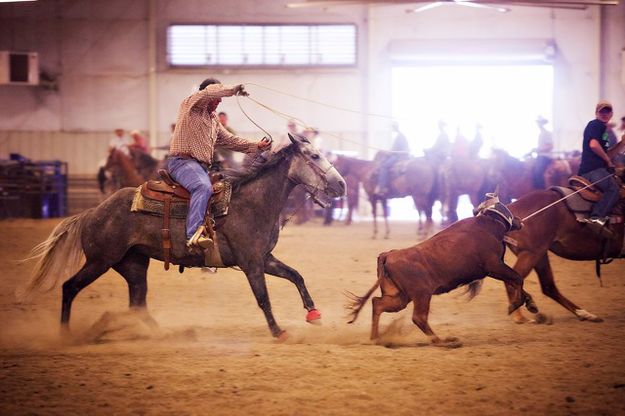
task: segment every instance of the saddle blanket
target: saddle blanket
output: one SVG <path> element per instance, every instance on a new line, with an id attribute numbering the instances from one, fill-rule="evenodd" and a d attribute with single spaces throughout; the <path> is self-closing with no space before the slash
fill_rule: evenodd
<path id="1" fill-rule="evenodd" d="M 143 195 L 141 190 L 145 184 L 136 188 L 131 208 L 131 212 L 141 212 L 163 217 L 164 202 L 148 198 Z M 210 204 L 210 213 L 215 218 L 221 217 L 228 214 L 229 205 L 232 193 L 232 184 L 227 181 L 223 181 L 223 196 L 217 199 L 211 197 Z M 174 199 L 171 203 L 170 214 L 170 218 L 186 219 L 188 212 L 188 201 Z"/>

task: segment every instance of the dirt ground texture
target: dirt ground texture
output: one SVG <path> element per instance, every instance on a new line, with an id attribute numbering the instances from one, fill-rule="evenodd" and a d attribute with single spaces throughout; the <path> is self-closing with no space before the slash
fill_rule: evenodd
<path id="1" fill-rule="evenodd" d="M 16 263 L 59 222 L 54 220 L 9 220 L 0 222 L 0 414 L 192 414 L 351 415 L 374 414 L 460 414 L 477 415 L 542 414 L 609 415 L 625 414 L 625 262 L 619 260 L 603 268 L 604 287 L 599 287 L 592 262 L 570 262 L 551 256 L 560 290 L 580 306 L 605 319 L 603 323 L 583 322 L 541 293 L 534 273 L 527 278 L 526 289 L 534 296 L 540 310 L 553 318 L 553 325 L 516 324 L 506 315 L 507 300 L 501 283 L 488 278 L 481 294 L 469 303 L 457 292 L 434 297 L 429 322 L 440 337 L 458 336 L 464 345 L 456 349 L 433 347 L 411 321 L 411 307 L 397 314 L 384 314 L 381 323 L 385 334 L 380 346 L 369 342 L 370 303 L 353 326 L 346 324 L 344 289 L 362 295 L 375 281 L 376 255 L 382 251 L 410 246 L 416 242 L 415 224 L 393 223 L 391 240 L 371 240 L 371 223 L 323 227 L 317 223 L 300 226 L 286 226 L 274 254 L 302 273 L 323 317 L 321 325 L 308 325 L 297 290 L 290 282 L 269 276 L 268 284 L 276 320 L 290 335 L 285 343 L 274 342 L 243 274 L 230 268 L 213 274 L 198 270 L 164 272 L 161 261 L 150 264 L 148 305 L 161 330 L 151 330 L 134 314 L 127 313 L 127 283 L 111 270 L 77 296 L 72 313 L 72 332 L 83 341 L 69 344 L 59 333 L 60 288 L 19 304 L 13 293 L 28 278 L 33 263 Z M 514 256 L 507 255 L 508 264 L 514 263 Z"/>

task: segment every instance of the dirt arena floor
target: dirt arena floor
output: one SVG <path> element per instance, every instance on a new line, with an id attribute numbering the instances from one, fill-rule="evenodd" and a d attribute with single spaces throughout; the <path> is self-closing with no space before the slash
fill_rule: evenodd
<path id="1" fill-rule="evenodd" d="M 394 222 L 391 240 L 370 240 L 370 223 L 324 227 L 317 224 L 286 227 L 274 254 L 302 273 L 323 317 L 321 326 L 308 324 L 296 288 L 286 281 L 271 277 L 267 278 L 275 317 L 290 336 L 285 343 L 276 343 L 270 335 L 261 312 L 242 273 L 229 269 L 213 274 L 199 270 L 164 272 L 161 262 L 153 261 L 149 273 L 149 308 L 162 329 L 152 332 L 135 316 L 127 313 L 127 288 L 125 282 L 111 270 L 78 296 L 73 309 L 72 330 L 83 341 L 70 345 L 59 336 L 60 289 L 38 296 L 24 305 L 16 302 L 13 291 L 28 278 L 32 264 L 19 264 L 14 260 L 26 257 L 30 248 L 45 238 L 58 221 L 14 220 L 0 222 L 0 415 L 29 414 L 212 414 L 314 415 L 413 414 L 451 415 L 570 414 L 578 415 L 625 414 L 625 262 L 619 261 L 604 267 L 604 288 L 600 288 L 594 274 L 594 264 L 552 260 L 561 291 L 581 306 L 605 319 L 604 323 L 584 323 L 540 293 L 535 274 L 529 277 L 526 286 L 543 312 L 553 317 L 553 325 L 515 324 L 506 316 L 507 302 L 502 284 L 488 278 L 481 294 L 469 304 L 456 292 L 433 298 L 430 322 L 440 336 L 458 336 L 464 345 L 454 349 L 431 346 L 410 320 L 411 310 L 383 315 L 382 328 L 386 330 L 381 346 L 369 342 L 370 304 L 355 325 L 346 325 L 343 290 L 363 294 L 375 281 L 376 254 L 387 249 L 405 247 L 415 243 L 414 225 Z"/>

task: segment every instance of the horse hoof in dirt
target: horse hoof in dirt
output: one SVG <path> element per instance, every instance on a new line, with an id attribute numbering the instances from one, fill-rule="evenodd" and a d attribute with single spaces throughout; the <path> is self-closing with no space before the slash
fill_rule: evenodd
<path id="1" fill-rule="evenodd" d="M 432 341 L 432 345 L 439 347 L 450 348 L 459 348 L 463 346 L 462 341 L 461 343 L 457 337 L 447 337 L 443 339 L 433 339 Z"/>
<path id="2" fill-rule="evenodd" d="M 308 323 L 319 324 L 320 324 L 321 314 L 317 309 L 312 309 L 310 310 L 309 310 L 306 316 L 306 320 Z"/>
<path id="3" fill-rule="evenodd" d="M 282 330 L 280 334 L 276 337 L 275 342 L 278 343 L 283 343 L 287 341 L 289 337 L 289 336 L 286 330 Z"/>
<path id="4" fill-rule="evenodd" d="M 543 313 L 538 313 L 534 316 L 533 323 L 538 324 L 542 324 L 549 325 L 553 324 L 553 318 L 550 316 Z"/>
<path id="5" fill-rule="evenodd" d="M 581 309 L 578 309 L 574 312 L 580 321 L 586 321 L 600 323 L 598 322 L 603 322 L 603 319 L 585 310 Z"/>

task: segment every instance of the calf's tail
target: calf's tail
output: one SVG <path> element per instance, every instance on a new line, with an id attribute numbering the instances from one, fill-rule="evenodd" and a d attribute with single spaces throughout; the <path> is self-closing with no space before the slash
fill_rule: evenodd
<path id="1" fill-rule="evenodd" d="M 378 256 L 377 276 L 377 280 L 373 287 L 372 286 L 364 296 L 358 296 L 350 292 L 345 292 L 346 297 L 348 298 L 348 303 L 344 306 L 351 311 L 349 315 L 351 319 L 348 323 L 350 324 L 355 322 L 361 310 L 376 289 L 380 286 L 381 280 L 387 276 L 387 272 L 385 268 L 386 256 L 386 252 Z"/>
<path id="2" fill-rule="evenodd" d="M 466 285 L 465 292 L 464 290 L 463 295 L 467 295 L 468 299 L 467 300 L 469 301 L 476 297 L 480 292 L 483 284 L 483 280 L 479 279 L 481 280 L 476 280 Z"/>

